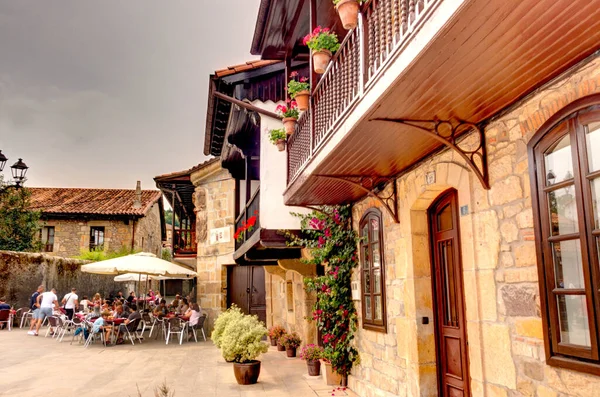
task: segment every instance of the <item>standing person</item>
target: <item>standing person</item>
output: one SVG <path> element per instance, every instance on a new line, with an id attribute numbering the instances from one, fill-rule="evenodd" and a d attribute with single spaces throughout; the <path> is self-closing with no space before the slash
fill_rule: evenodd
<path id="1" fill-rule="evenodd" d="M 33 335 L 38 336 L 39 328 L 41 327 L 42 323 L 46 317 L 52 316 L 53 310 L 54 308 L 58 308 L 58 299 L 56 295 L 56 290 L 53 288 L 51 291 L 40 294 L 37 298 L 37 302 L 39 309 L 37 318 L 36 329 Z M 54 331 L 50 327 L 50 334 L 53 335 Z"/>
<path id="2" fill-rule="evenodd" d="M 40 285 L 30 298 L 29 306 L 32 313 L 32 317 L 29 331 L 28 332 L 29 335 L 35 335 L 34 328 L 37 321 L 37 317 L 39 313 L 39 306 L 37 303 L 37 299 L 40 294 L 44 292 L 44 286 Z"/>
<path id="3" fill-rule="evenodd" d="M 76 288 L 72 288 L 70 293 L 64 296 L 62 300 L 62 304 L 64 304 L 65 312 L 66 310 L 66 315 L 69 320 L 72 320 L 74 315 L 75 309 L 77 308 L 78 302 L 78 296 L 76 293 Z"/>

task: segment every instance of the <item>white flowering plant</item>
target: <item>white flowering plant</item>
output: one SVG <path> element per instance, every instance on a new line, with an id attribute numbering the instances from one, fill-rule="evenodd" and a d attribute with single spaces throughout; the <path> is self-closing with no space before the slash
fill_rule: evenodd
<path id="1" fill-rule="evenodd" d="M 229 309 L 219 315 L 216 320 L 214 326 L 213 331 L 211 335 L 211 339 L 217 348 L 221 348 L 221 341 L 225 330 L 228 324 L 235 319 L 243 317 L 244 315 L 239 307 L 233 304 Z"/>
<path id="2" fill-rule="evenodd" d="M 246 363 L 255 360 L 260 354 L 268 352 L 268 345 L 261 340 L 267 335 L 267 330 L 264 324 L 258 320 L 258 316 L 243 315 L 240 317 L 236 316 L 229 321 L 221 337 L 220 342 L 222 354 L 226 361 L 238 363 Z"/>

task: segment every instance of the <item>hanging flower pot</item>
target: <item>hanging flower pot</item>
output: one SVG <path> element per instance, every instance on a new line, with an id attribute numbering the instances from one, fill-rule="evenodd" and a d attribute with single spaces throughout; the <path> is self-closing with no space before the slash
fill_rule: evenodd
<path id="1" fill-rule="evenodd" d="M 283 151 L 285 150 L 287 134 L 285 129 L 274 129 L 269 131 L 269 139 L 272 144 L 276 145 L 279 151 Z M 272 346 L 276 346 L 276 342 L 278 339 L 277 332 L 280 332 L 274 327 L 271 328 L 275 329 L 273 336 L 270 336 Z"/>
<path id="2" fill-rule="evenodd" d="M 303 38 L 303 43 L 306 45 L 312 50 L 313 67 L 315 72 L 319 74 L 323 74 L 327 68 L 332 56 L 332 54 L 338 50 L 340 46 L 337 35 L 329 30 L 328 28 L 323 28 L 319 26 L 313 30 L 313 32 Z"/>
<path id="3" fill-rule="evenodd" d="M 358 25 L 358 15 L 360 6 L 359 5 L 363 1 L 351 0 L 334 0 L 335 6 L 343 26 L 345 30 L 350 30 L 354 28 Z"/>
<path id="4" fill-rule="evenodd" d="M 300 77 L 298 80 L 298 73 L 299 72 L 295 71 L 290 74 L 291 79 L 288 83 L 288 94 L 291 98 L 295 100 L 298 106 L 298 111 L 305 111 L 309 108 L 310 85 L 307 77 Z"/>
<path id="5" fill-rule="evenodd" d="M 276 145 L 278 149 L 278 151 L 282 152 L 285 151 L 286 144 L 286 140 L 284 139 L 279 139 L 278 141 L 277 139 Z M 276 340 L 274 345 L 273 343 L 273 340 L 272 339 L 271 343 L 274 347 L 276 344 Z"/>
<path id="6" fill-rule="evenodd" d="M 295 131 L 295 129 L 299 115 L 298 107 L 296 101 L 292 100 L 293 101 L 288 101 L 288 105 L 278 105 L 276 109 L 277 114 L 282 117 L 282 121 L 284 125 L 285 131 L 288 135 L 292 135 Z"/>
<path id="7" fill-rule="evenodd" d="M 298 109 L 301 111 L 306 111 L 309 107 L 309 103 L 310 93 L 308 90 L 304 90 L 297 93 L 296 93 L 295 97 L 294 97 L 298 105 Z"/>
<path id="8" fill-rule="evenodd" d="M 297 122 L 297 118 L 289 117 L 282 119 L 283 124 L 287 135 L 293 135 L 295 131 Z"/>

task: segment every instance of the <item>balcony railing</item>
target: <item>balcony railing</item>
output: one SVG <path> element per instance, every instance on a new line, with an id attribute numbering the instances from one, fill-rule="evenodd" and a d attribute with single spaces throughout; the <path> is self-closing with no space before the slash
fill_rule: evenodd
<path id="1" fill-rule="evenodd" d="M 174 230 L 173 241 L 173 250 L 174 256 L 179 256 L 194 255 L 197 253 L 196 230 L 194 226 L 193 228 L 189 229 L 178 229 Z"/>
<path id="2" fill-rule="evenodd" d="M 236 234 L 240 231 L 235 243 L 235 249 L 238 250 L 260 227 L 260 219 L 259 215 L 260 205 L 260 187 L 254 194 L 236 220 L 235 227 Z M 248 225 L 253 223 L 253 226 L 249 228 L 244 228 L 244 225 Z"/>
<path id="3" fill-rule="evenodd" d="M 355 105 L 375 83 L 379 76 L 391 60 L 417 32 L 419 27 L 427 18 L 434 6 L 443 0 L 370 0 L 365 4 L 359 17 L 359 26 L 348 33 L 331 62 L 327 70 L 313 90 L 310 108 L 299 119 L 296 132 L 288 141 L 288 185 L 292 183 L 312 157 L 316 154 Z"/>

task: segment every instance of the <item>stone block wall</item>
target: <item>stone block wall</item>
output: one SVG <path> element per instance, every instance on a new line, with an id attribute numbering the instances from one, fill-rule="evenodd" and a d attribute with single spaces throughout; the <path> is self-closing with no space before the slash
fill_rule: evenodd
<path id="1" fill-rule="evenodd" d="M 527 144 L 538 128 L 557 111 L 577 99 L 600 91 L 600 59 L 596 57 L 566 72 L 563 76 L 534 93 L 486 127 L 485 132 L 488 153 L 491 189 L 486 191 L 458 154 L 447 150 L 426 159 L 413 169 L 396 180 L 400 223 L 396 224 L 379 202 L 371 198 L 355 203 L 352 212 L 357 223 L 365 210 L 374 206 L 380 208 L 384 216 L 384 232 L 388 333 L 359 330 L 357 341 L 362 361 L 349 380 L 351 388 L 362 396 L 437 396 L 434 322 L 422 324 L 422 317 L 433 319 L 433 308 L 427 210 L 436 198 L 447 189 L 454 188 L 458 191 L 459 206 L 467 206 L 467 214 L 459 216 L 470 369 L 472 396 L 599 396 L 600 377 L 547 365 L 545 359 L 531 198 Z M 476 147 L 478 136 L 470 135 L 460 144 L 464 147 Z M 435 183 L 426 184 L 426 174 L 435 172 Z"/>
<path id="2" fill-rule="evenodd" d="M 161 215 L 160 208 L 158 201 L 150 208 L 144 217 L 137 220 L 135 226 L 135 249 L 152 253 L 160 257 L 162 252 Z M 129 233 L 125 233 L 119 240 L 126 241 Z"/>

